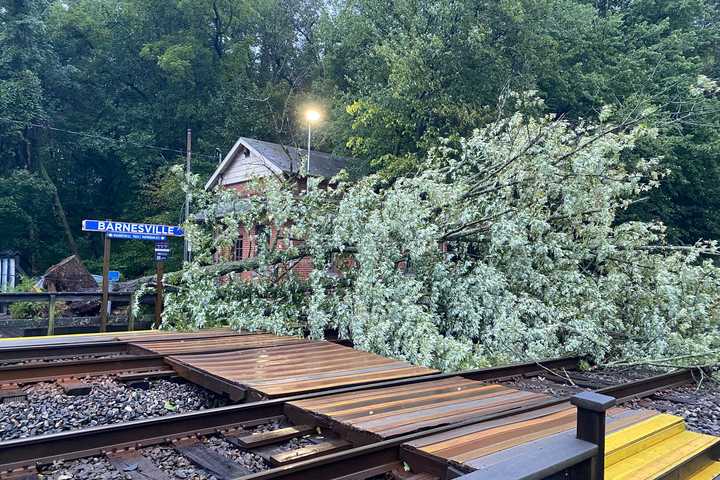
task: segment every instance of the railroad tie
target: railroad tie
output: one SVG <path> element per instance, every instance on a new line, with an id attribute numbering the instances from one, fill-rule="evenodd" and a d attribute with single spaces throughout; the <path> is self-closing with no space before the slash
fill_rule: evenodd
<path id="1" fill-rule="evenodd" d="M 149 380 L 173 377 L 177 375 L 175 371 L 171 369 L 162 369 L 164 370 L 159 370 L 140 372 L 136 372 L 120 374 L 116 377 L 118 381 L 130 384 L 130 383 L 138 381 L 145 381 Z"/>
<path id="2" fill-rule="evenodd" d="M 329 439 L 326 441 L 292 450 L 277 453 L 270 455 L 269 460 L 273 466 L 280 466 L 313 458 L 351 448 L 353 443 L 342 439 Z"/>
<path id="3" fill-rule="evenodd" d="M 27 400 L 27 393 L 16 384 L 8 384 L 0 386 L 0 402 L 5 403 L 21 402 Z"/>
<path id="4" fill-rule="evenodd" d="M 181 441 L 175 443 L 175 449 L 194 463 L 211 473 L 220 480 L 231 480 L 252 473 L 249 469 L 231 460 L 205 445 L 201 440 L 195 439 L 189 439 Z"/>
<path id="5" fill-rule="evenodd" d="M 417 473 L 407 472 L 404 470 L 396 469 L 391 472 L 392 477 L 396 480 L 440 480 L 440 478 L 431 474 L 427 473 Z"/>
<path id="6" fill-rule="evenodd" d="M 292 439 L 305 435 L 314 431 L 313 425 L 299 425 L 283 428 L 281 428 L 265 432 L 241 436 L 234 436 L 226 435 L 225 438 L 230 442 L 239 447 L 247 449 L 259 447 Z"/>
<path id="7" fill-rule="evenodd" d="M 39 478 L 38 473 L 36 467 L 32 466 L 6 472 L 0 471 L 0 477 L 4 480 L 38 480 Z"/>
<path id="8" fill-rule="evenodd" d="M 92 384 L 81 382 L 76 381 L 72 380 L 64 380 L 59 382 L 64 391 L 66 395 L 73 396 L 82 396 L 86 395 L 90 393 L 92 389 Z"/>
<path id="9" fill-rule="evenodd" d="M 165 472 L 161 470 L 148 458 L 136 451 L 121 451 L 123 452 L 107 453 L 106 457 L 113 467 L 127 476 L 132 480 L 170 480 L 170 478 Z"/>

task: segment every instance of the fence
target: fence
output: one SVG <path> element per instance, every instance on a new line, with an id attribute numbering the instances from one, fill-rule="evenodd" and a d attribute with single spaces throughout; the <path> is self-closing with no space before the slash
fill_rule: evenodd
<path id="1" fill-rule="evenodd" d="M 21 302 L 48 303 L 48 320 L 47 335 L 53 335 L 55 331 L 55 321 L 56 315 L 55 308 L 56 302 L 84 301 L 102 298 L 102 292 L 17 292 L 13 293 L 0 293 L 0 308 L 12 303 Z M 110 292 L 109 297 L 108 308 L 110 309 L 113 303 L 122 305 L 131 303 L 131 292 Z M 128 330 L 131 331 L 135 329 L 135 318 L 131 308 L 128 311 Z M 141 303 L 146 304 L 154 304 L 154 295 L 148 295 L 141 298 Z"/>

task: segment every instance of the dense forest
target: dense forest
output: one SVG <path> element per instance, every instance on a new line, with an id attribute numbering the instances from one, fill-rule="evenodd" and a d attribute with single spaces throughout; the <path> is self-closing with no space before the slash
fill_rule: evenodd
<path id="1" fill-rule="evenodd" d="M 623 162 L 633 163 L 638 155 L 657 159 L 667 173 L 660 187 L 622 214 L 629 218 L 664 221 L 670 240 L 679 245 L 720 236 L 720 97 L 711 80 L 720 77 L 720 3 L 713 0 L 313 0 L 3 0 L 0 4 L 0 249 L 19 250 L 25 267 L 34 274 L 75 251 L 96 271 L 102 250 L 100 237 L 80 233 L 80 220 L 86 218 L 175 223 L 181 221 L 183 194 L 169 167 L 183 163 L 186 129 L 193 129 L 193 170 L 207 177 L 239 135 L 302 145 L 305 126 L 299 113 L 306 104 L 319 105 L 326 114 L 315 138 L 317 148 L 354 156 L 354 174 L 379 173 L 390 183 L 423 168 L 420 160 L 444 138 L 460 138 L 494 121 L 514 92 L 532 92 L 542 100 L 526 107 L 553 113 L 571 125 L 610 116 L 617 122 L 650 108 L 656 109 L 652 125 L 660 134 L 645 136 Z M 132 278 L 151 267 L 151 246 L 141 242 L 116 242 L 112 266 Z"/>

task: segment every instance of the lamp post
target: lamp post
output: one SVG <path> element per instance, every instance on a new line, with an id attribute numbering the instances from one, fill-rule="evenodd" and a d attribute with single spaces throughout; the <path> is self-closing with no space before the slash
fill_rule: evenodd
<path id="1" fill-rule="evenodd" d="M 312 124 L 316 122 L 320 119 L 320 113 L 316 110 L 310 109 L 305 112 L 305 117 L 308 123 L 308 141 L 307 152 L 308 156 L 307 165 L 307 176 L 310 177 L 310 166 L 311 144 L 311 138 Z"/>

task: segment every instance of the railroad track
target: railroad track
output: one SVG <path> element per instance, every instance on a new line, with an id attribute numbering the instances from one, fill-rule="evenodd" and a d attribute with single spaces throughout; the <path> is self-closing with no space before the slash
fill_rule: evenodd
<path id="1" fill-rule="evenodd" d="M 57 381 L 74 388 L 73 379 L 109 375 L 118 380 L 130 382 L 175 375 L 243 404 L 133 421 L 0 442 L 0 478 L 37 478 L 38 470 L 46 472 L 52 462 L 84 458 L 134 479 L 169 479 L 173 476 L 158 468 L 157 453 L 173 456 L 219 479 L 361 479 L 391 473 L 397 480 L 453 478 L 473 470 L 461 463 L 451 467 L 449 458 L 430 454 L 433 442 L 458 435 L 467 429 L 481 431 L 521 421 L 528 423 L 560 420 L 564 429 L 576 411 L 569 404 L 569 395 L 583 388 L 618 398 L 621 403 L 693 381 L 693 371 L 684 370 L 612 386 L 576 371 L 580 359 L 574 357 L 448 374 L 444 374 L 330 343 L 260 334 L 238 334 L 226 331 L 192 335 L 174 334 L 135 335 L 67 342 L 0 348 L 0 391 L 44 381 Z M 515 383 L 517 377 L 528 377 L 551 387 L 544 391 L 525 391 L 523 382 Z"/>
<path id="2" fill-rule="evenodd" d="M 553 398 L 480 382 L 498 381 L 520 375 L 546 375 L 550 372 L 576 368 L 579 358 L 565 358 L 539 363 L 529 363 L 450 374 L 435 374 L 301 394 L 285 398 L 271 399 L 214 409 L 0 442 L 0 478 L 33 478 L 37 466 L 59 461 L 99 455 L 132 478 L 169 478 L 165 473 L 156 471 L 144 451 L 152 446 L 165 445 L 219 479 L 335 479 L 368 478 L 407 466 L 410 455 L 401 446 L 418 439 L 481 423 L 497 422 L 514 415 L 530 415 L 534 412 L 565 405 L 569 398 Z M 621 402 L 649 395 L 659 390 L 693 381 L 692 371 L 681 370 L 673 373 L 598 389 L 597 392 L 617 397 Z M 262 460 L 265 471 L 254 473 L 243 464 L 235 462 L 208 446 L 208 438 L 218 439 Z M 348 415 L 357 418 L 359 413 L 374 416 L 363 428 L 356 427 L 331 412 L 340 405 L 358 401 L 363 405 Z M 399 422 L 392 405 L 404 406 L 406 413 L 408 402 L 414 405 L 415 413 Z M 384 430 L 378 418 L 393 419 L 394 428 Z M 439 465 L 419 466 L 428 471 L 438 471 Z M 137 469 L 153 473 L 142 477 Z M 269 431 L 257 434 L 257 428 Z M 378 409 L 373 402 L 381 402 Z"/>

